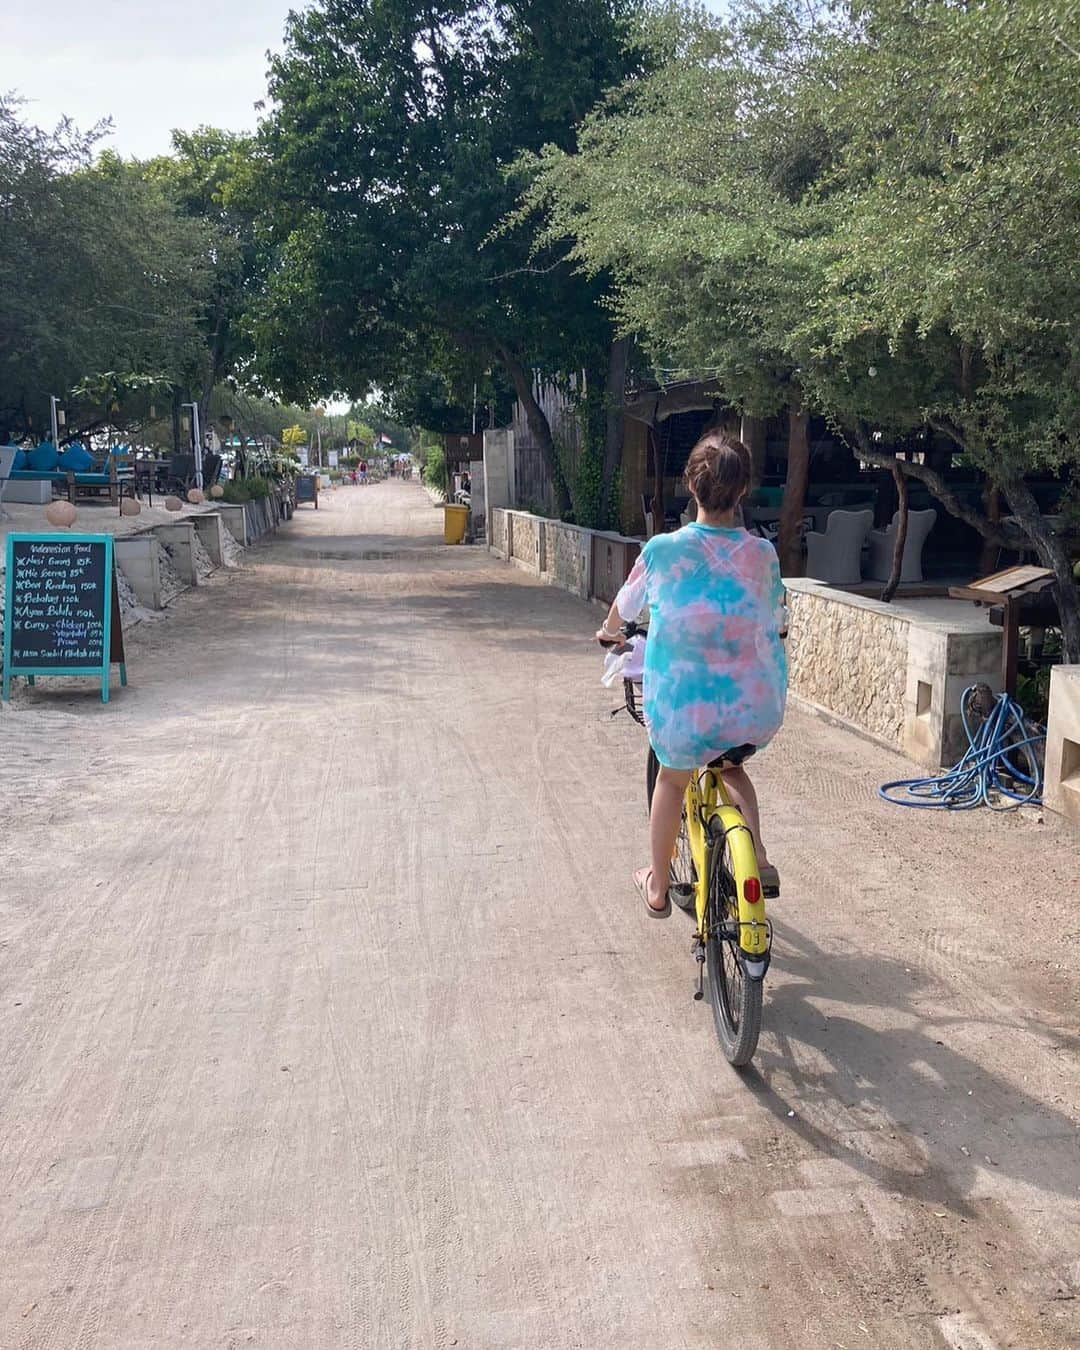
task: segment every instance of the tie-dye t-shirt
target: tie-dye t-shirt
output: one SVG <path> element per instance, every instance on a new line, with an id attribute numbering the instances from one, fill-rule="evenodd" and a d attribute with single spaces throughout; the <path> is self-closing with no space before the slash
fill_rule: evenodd
<path id="1" fill-rule="evenodd" d="M 623 620 L 636 619 L 646 604 L 651 616 L 643 677 L 644 709 L 650 740 L 660 762 L 669 768 L 690 769 L 706 764 L 730 748 L 749 743 L 762 748 L 776 733 L 783 718 L 787 684 L 786 658 L 780 632 L 783 625 L 784 593 L 776 555 L 770 543 L 739 528 L 708 527 L 695 521 L 674 532 L 655 536 L 648 541 L 615 602 Z"/>

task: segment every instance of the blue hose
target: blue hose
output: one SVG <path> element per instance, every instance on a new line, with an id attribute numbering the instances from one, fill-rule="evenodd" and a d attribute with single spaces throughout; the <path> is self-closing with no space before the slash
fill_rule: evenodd
<path id="1" fill-rule="evenodd" d="M 1045 734 L 1028 722 L 1020 706 L 1006 694 L 1000 694 L 976 734 L 972 732 L 967 710 L 978 686 L 966 689 L 961 702 L 961 713 L 969 747 L 957 765 L 938 777 L 891 781 L 879 788 L 879 796 L 886 801 L 906 807 L 966 810 L 984 805 L 993 810 L 1010 810 L 1022 805 L 1041 805 L 1042 768 L 1031 747 L 1045 738 Z"/>

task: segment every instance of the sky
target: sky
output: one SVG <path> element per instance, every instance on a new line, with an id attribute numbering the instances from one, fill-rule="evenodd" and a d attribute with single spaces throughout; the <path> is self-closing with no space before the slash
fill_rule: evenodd
<path id="1" fill-rule="evenodd" d="M 254 105 L 265 95 L 266 51 L 280 48 L 285 18 L 292 5 L 285 0 L 85 0 L 0 0 L 0 91 L 15 91 L 28 101 L 22 112 L 28 121 L 49 127 L 66 114 L 85 130 L 104 117 L 112 117 L 115 131 L 104 144 L 125 156 L 147 157 L 170 150 L 170 130 L 211 124 L 238 131 L 253 129 L 257 116 Z"/>
<path id="2" fill-rule="evenodd" d="M 213 125 L 236 131 L 252 130 L 258 120 L 255 105 L 265 94 L 266 51 L 280 49 L 285 19 L 298 0 L 205 0 L 15 0 L 0 0 L 0 91 L 15 91 L 29 101 L 23 111 L 27 120 L 49 128 L 67 114 L 84 130 L 103 118 L 112 117 L 114 133 L 103 144 L 124 156 L 145 157 L 169 151 L 171 129 Z M 722 9 L 724 0 L 711 0 L 709 8 Z"/>

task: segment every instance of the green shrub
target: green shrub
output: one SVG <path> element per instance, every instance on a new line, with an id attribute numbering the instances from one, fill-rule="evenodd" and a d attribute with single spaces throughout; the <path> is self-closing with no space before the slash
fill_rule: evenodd
<path id="1" fill-rule="evenodd" d="M 446 490 L 447 486 L 445 458 L 443 449 L 441 445 L 429 447 L 423 471 L 424 482 L 431 487 Z"/>
<path id="2" fill-rule="evenodd" d="M 224 492 L 222 500 L 229 504 L 243 504 L 249 501 L 264 499 L 270 494 L 270 482 L 261 476 L 250 475 L 244 478 L 229 480 L 223 484 Z"/>

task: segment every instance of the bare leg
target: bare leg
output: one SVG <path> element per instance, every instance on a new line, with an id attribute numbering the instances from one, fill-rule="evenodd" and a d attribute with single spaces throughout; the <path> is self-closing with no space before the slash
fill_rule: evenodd
<path id="1" fill-rule="evenodd" d="M 661 766 L 654 789 L 650 818 L 651 875 L 648 880 L 648 904 L 658 910 L 664 909 L 670 881 L 670 869 L 681 820 L 683 798 L 691 776 L 691 771 L 674 770 Z"/>
<path id="2" fill-rule="evenodd" d="M 735 804 L 745 818 L 755 842 L 759 865 L 769 865 L 766 847 L 761 834 L 760 813 L 756 792 L 745 767 L 723 769 L 724 781 Z"/>

